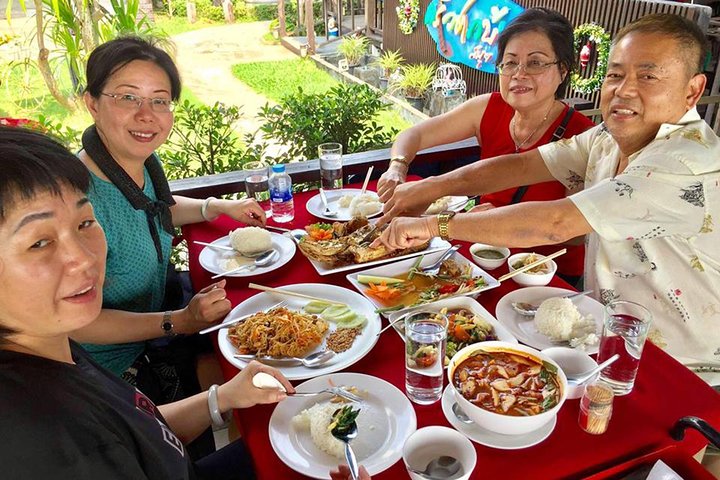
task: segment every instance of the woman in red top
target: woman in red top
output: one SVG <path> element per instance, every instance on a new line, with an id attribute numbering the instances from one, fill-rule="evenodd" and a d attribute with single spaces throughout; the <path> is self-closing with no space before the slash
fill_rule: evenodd
<path id="1" fill-rule="evenodd" d="M 390 200 L 397 184 L 404 182 L 410 164 L 418 151 L 435 146 L 455 142 L 475 135 L 481 148 L 481 158 L 489 158 L 503 154 L 525 151 L 560 138 L 567 138 L 593 127 L 592 122 L 559 100 L 566 89 L 575 60 L 573 28 L 566 18 L 557 12 L 541 8 L 533 8 L 522 13 L 500 34 L 498 48 L 498 64 L 500 92 L 481 95 L 471 99 L 452 111 L 425 121 L 402 132 L 392 146 L 390 166 L 378 182 L 378 193 L 382 201 Z M 526 188 L 512 189 L 483 196 L 482 203 L 498 207 L 521 201 L 552 200 L 565 197 L 566 191 L 560 182 L 547 182 Z M 558 259 L 558 272 L 567 278 L 581 276 L 583 271 L 584 245 L 568 245 L 568 253 Z M 550 253 L 543 246 L 533 249 L 542 254 Z M 550 251 L 558 246 L 547 246 Z"/>

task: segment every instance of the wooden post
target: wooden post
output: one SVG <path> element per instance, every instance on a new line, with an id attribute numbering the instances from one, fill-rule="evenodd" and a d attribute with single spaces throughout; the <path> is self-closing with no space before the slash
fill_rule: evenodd
<path id="1" fill-rule="evenodd" d="M 365 35 L 368 36 L 372 33 L 370 16 L 371 12 L 370 13 L 371 0 L 365 0 Z"/>
<path id="2" fill-rule="evenodd" d="M 298 26 L 298 30 L 300 30 L 299 26 L 303 25 L 306 25 L 306 14 L 305 16 L 306 11 L 304 3 L 304 0 L 296 0 L 297 4 L 298 20 L 297 24 Z"/>
<path id="3" fill-rule="evenodd" d="M 278 10 L 279 30 L 279 34 L 281 38 L 287 36 L 286 24 L 285 9 L 285 0 L 278 0 Z"/>
<path id="4" fill-rule="evenodd" d="M 225 21 L 225 22 L 230 24 L 235 22 L 235 18 L 233 4 L 231 0 L 223 0 L 222 5 Z"/>
<path id="5" fill-rule="evenodd" d="M 314 54 L 316 50 L 316 41 L 314 29 L 313 0 L 305 0 L 305 13 L 307 36 L 307 42 L 308 46 L 309 54 Z"/>
<path id="6" fill-rule="evenodd" d="M 195 23 L 197 19 L 196 8 L 196 4 L 192 1 L 187 1 L 186 5 L 186 9 L 187 19 L 190 24 Z"/>

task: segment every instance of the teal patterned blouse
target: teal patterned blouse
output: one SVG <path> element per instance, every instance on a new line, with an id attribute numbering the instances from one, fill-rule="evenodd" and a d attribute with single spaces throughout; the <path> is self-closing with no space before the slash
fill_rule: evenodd
<path id="1" fill-rule="evenodd" d="M 115 185 L 98 177 L 91 172 L 91 183 L 88 193 L 88 197 L 92 204 L 98 221 L 104 230 L 108 243 L 107 263 L 103 296 L 103 308 L 137 312 L 160 312 L 163 302 L 167 268 L 172 242 L 172 236 L 164 230 L 156 218 L 156 222 L 161 242 L 164 260 L 162 264 L 158 262 L 156 250 L 148 226 L 146 214 L 143 210 L 135 210 Z M 145 349 L 144 341 L 112 345 L 101 345 L 87 344 L 83 345 L 96 361 L 118 375 L 122 374 Z M 145 169 L 143 193 L 153 201 L 157 198 L 149 173 Z"/>

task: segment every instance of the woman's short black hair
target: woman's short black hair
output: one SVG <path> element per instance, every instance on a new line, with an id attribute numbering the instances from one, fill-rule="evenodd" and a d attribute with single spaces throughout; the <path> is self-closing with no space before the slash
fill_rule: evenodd
<path id="1" fill-rule="evenodd" d="M 8 214 L 18 201 L 31 200 L 39 194 L 50 192 L 55 195 L 61 195 L 62 187 L 71 188 L 79 192 L 87 192 L 90 180 L 88 170 L 77 157 L 56 141 L 40 133 L 23 128 L 0 126 L 0 179 L 0 223 L 4 222 Z M 0 325 L 0 345 L 4 342 L 5 338 L 15 332 Z"/>
<path id="2" fill-rule="evenodd" d="M 575 65 L 574 30 L 568 19 L 556 11 L 544 8 L 532 8 L 526 10 L 512 21 L 501 33 L 498 40 L 498 55 L 497 62 L 501 63 L 507 44 L 514 36 L 531 31 L 541 32 L 547 36 L 551 43 L 560 69 L 565 72 L 565 76 L 555 93 L 556 98 L 562 97 L 570 81 L 570 77 Z"/>
<path id="3" fill-rule="evenodd" d="M 171 97 L 175 102 L 179 99 L 181 91 L 181 82 L 178 70 L 170 55 L 150 41 L 137 37 L 128 36 L 114 39 L 99 46 L 91 53 L 87 61 L 86 72 L 87 86 L 85 90 L 94 98 L 98 98 L 101 94 L 110 77 L 117 71 L 132 61 L 139 60 L 152 62 L 166 72 L 171 84 Z"/>

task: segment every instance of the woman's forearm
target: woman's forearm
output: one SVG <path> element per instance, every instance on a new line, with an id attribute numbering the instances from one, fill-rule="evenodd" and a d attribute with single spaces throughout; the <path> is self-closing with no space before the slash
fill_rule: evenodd
<path id="1" fill-rule="evenodd" d="M 205 391 L 189 397 L 169 404 L 158 406 L 158 408 L 172 430 L 180 439 L 185 444 L 189 443 L 205 430 L 211 423 L 211 419 L 208 404 L 208 392 Z"/>

